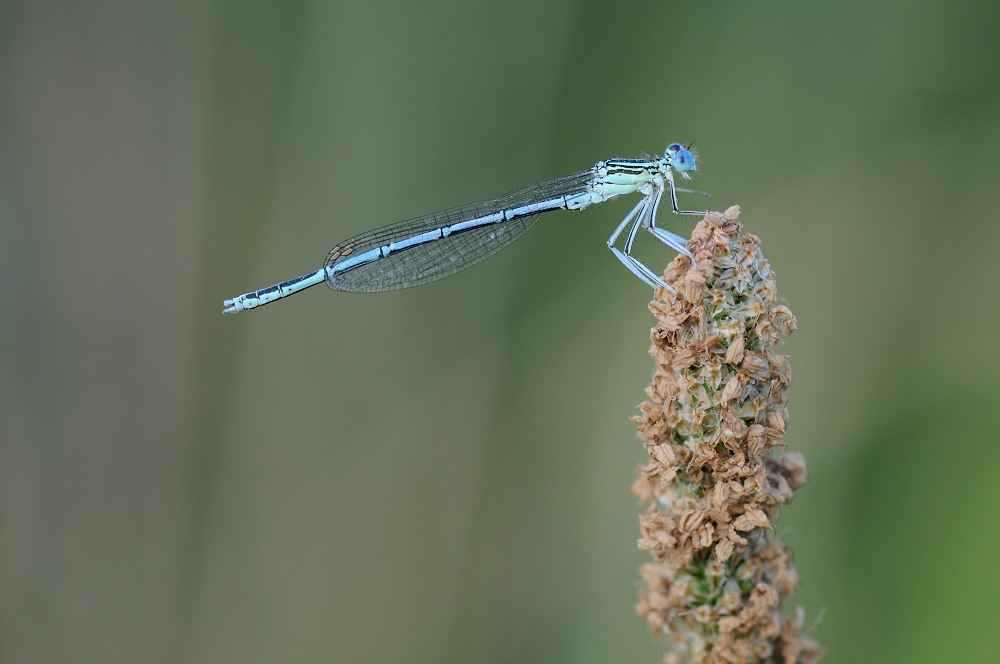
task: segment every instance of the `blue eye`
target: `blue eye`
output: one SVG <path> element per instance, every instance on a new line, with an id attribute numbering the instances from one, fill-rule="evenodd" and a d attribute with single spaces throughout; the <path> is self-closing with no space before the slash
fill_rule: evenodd
<path id="1" fill-rule="evenodd" d="M 684 149 L 683 145 L 679 143 L 672 143 L 668 145 L 665 151 L 665 157 L 669 158 L 678 152 Z"/>
<path id="2" fill-rule="evenodd" d="M 678 146 L 679 148 L 673 155 L 671 165 L 677 171 L 683 173 L 696 170 L 696 162 L 692 153 L 688 150 Z"/>

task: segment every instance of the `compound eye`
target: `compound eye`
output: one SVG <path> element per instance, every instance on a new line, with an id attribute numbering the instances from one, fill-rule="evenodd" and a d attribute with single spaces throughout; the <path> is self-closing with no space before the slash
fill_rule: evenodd
<path id="1" fill-rule="evenodd" d="M 668 145 L 665 151 L 665 155 L 668 159 L 678 152 L 684 149 L 683 145 L 679 143 L 672 143 Z"/>
<path id="2" fill-rule="evenodd" d="M 696 169 L 696 163 L 695 158 L 689 150 L 680 147 L 673 155 L 671 165 L 677 172 L 685 173 Z"/>

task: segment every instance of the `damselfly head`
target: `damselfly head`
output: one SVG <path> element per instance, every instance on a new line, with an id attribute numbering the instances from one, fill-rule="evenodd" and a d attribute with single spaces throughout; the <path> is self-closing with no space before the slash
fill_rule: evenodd
<path id="1" fill-rule="evenodd" d="M 679 143 L 673 143 L 668 145 L 665 151 L 664 156 L 674 170 L 682 174 L 687 174 L 688 172 L 696 170 L 696 158 L 692 152 Z"/>

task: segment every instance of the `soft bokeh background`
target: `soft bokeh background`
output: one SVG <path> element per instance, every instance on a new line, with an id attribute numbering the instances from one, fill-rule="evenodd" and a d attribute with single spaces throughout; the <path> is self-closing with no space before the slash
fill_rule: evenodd
<path id="1" fill-rule="evenodd" d="M 1000 229 L 995 201 L 1000 149 L 1000 11 L 993 2 L 720 2 L 336 3 L 271 0 L 83 3 L 9 0 L 0 5 L 0 410 L 0 660 L 12 662 L 654 662 L 660 650 L 635 614 L 637 506 L 627 489 L 642 453 L 629 420 L 649 378 L 647 289 L 617 263 L 603 244 L 632 201 L 552 216 L 502 255 L 456 278 L 414 290 L 366 297 L 315 289 L 254 312 L 223 318 L 222 299 L 316 269 L 332 244 L 365 229 L 493 195 L 606 158 L 661 151 L 669 141 L 695 139 L 703 163 L 693 186 L 711 191 L 714 209 L 739 202 L 747 228 L 759 235 L 801 327 L 786 346 L 795 368 L 788 444 L 806 454 L 813 477 L 777 525 L 795 550 L 803 582 L 799 595 L 831 662 L 1000 662 L 996 558 L 1000 512 L 997 351 Z M 643 256 L 662 266 L 670 254 L 646 242 Z M 689 220 L 668 218 L 669 228 L 687 233 Z"/>

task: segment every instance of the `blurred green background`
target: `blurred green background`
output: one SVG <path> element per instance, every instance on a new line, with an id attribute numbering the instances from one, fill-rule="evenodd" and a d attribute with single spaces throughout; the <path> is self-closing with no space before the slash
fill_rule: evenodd
<path id="1" fill-rule="evenodd" d="M 812 478 L 776 526 L 795 551 L 803 582 L 798 597 L 830 662 L 1000 662 L 996 525 L 1000 522 L 997 347 L 1000 226 L 995 204 L 1000 146 L 1000 8 L 977 2 L 726 2 L 332 3 L 271 0 L 83 3 L 9 0 L 0 5 L 0 391 L 0 660 L 8 662 L 655 662 L 661 650 L 635 615 L 637 504 L 627 490 L 643 453 L 629 421 L 649 379 L 647 289 L 616 262 L 604 242 L 633 201 L 551 216 L 500 256 L 458 277 L 414 290 L 365 297 L 315 289 L 258 311 L 223 318 L 221 300 L 317 269 L 334 243 L 369 228 L 497 194 L 610 157 L 659 153 L 670 141 L 695 139 L 702 165 L 692 186 L 712 192 L 711 208 L 742 204 L 745 227 L 760 236 L 800 328 L 785 347 L 792 359 L 790 448 L 805 452 Z M 655 267 L 672 257 L 647 241 L 641 251 Z M 666 216 L 669 228 L 687 234 L 691 222 Z"/>

